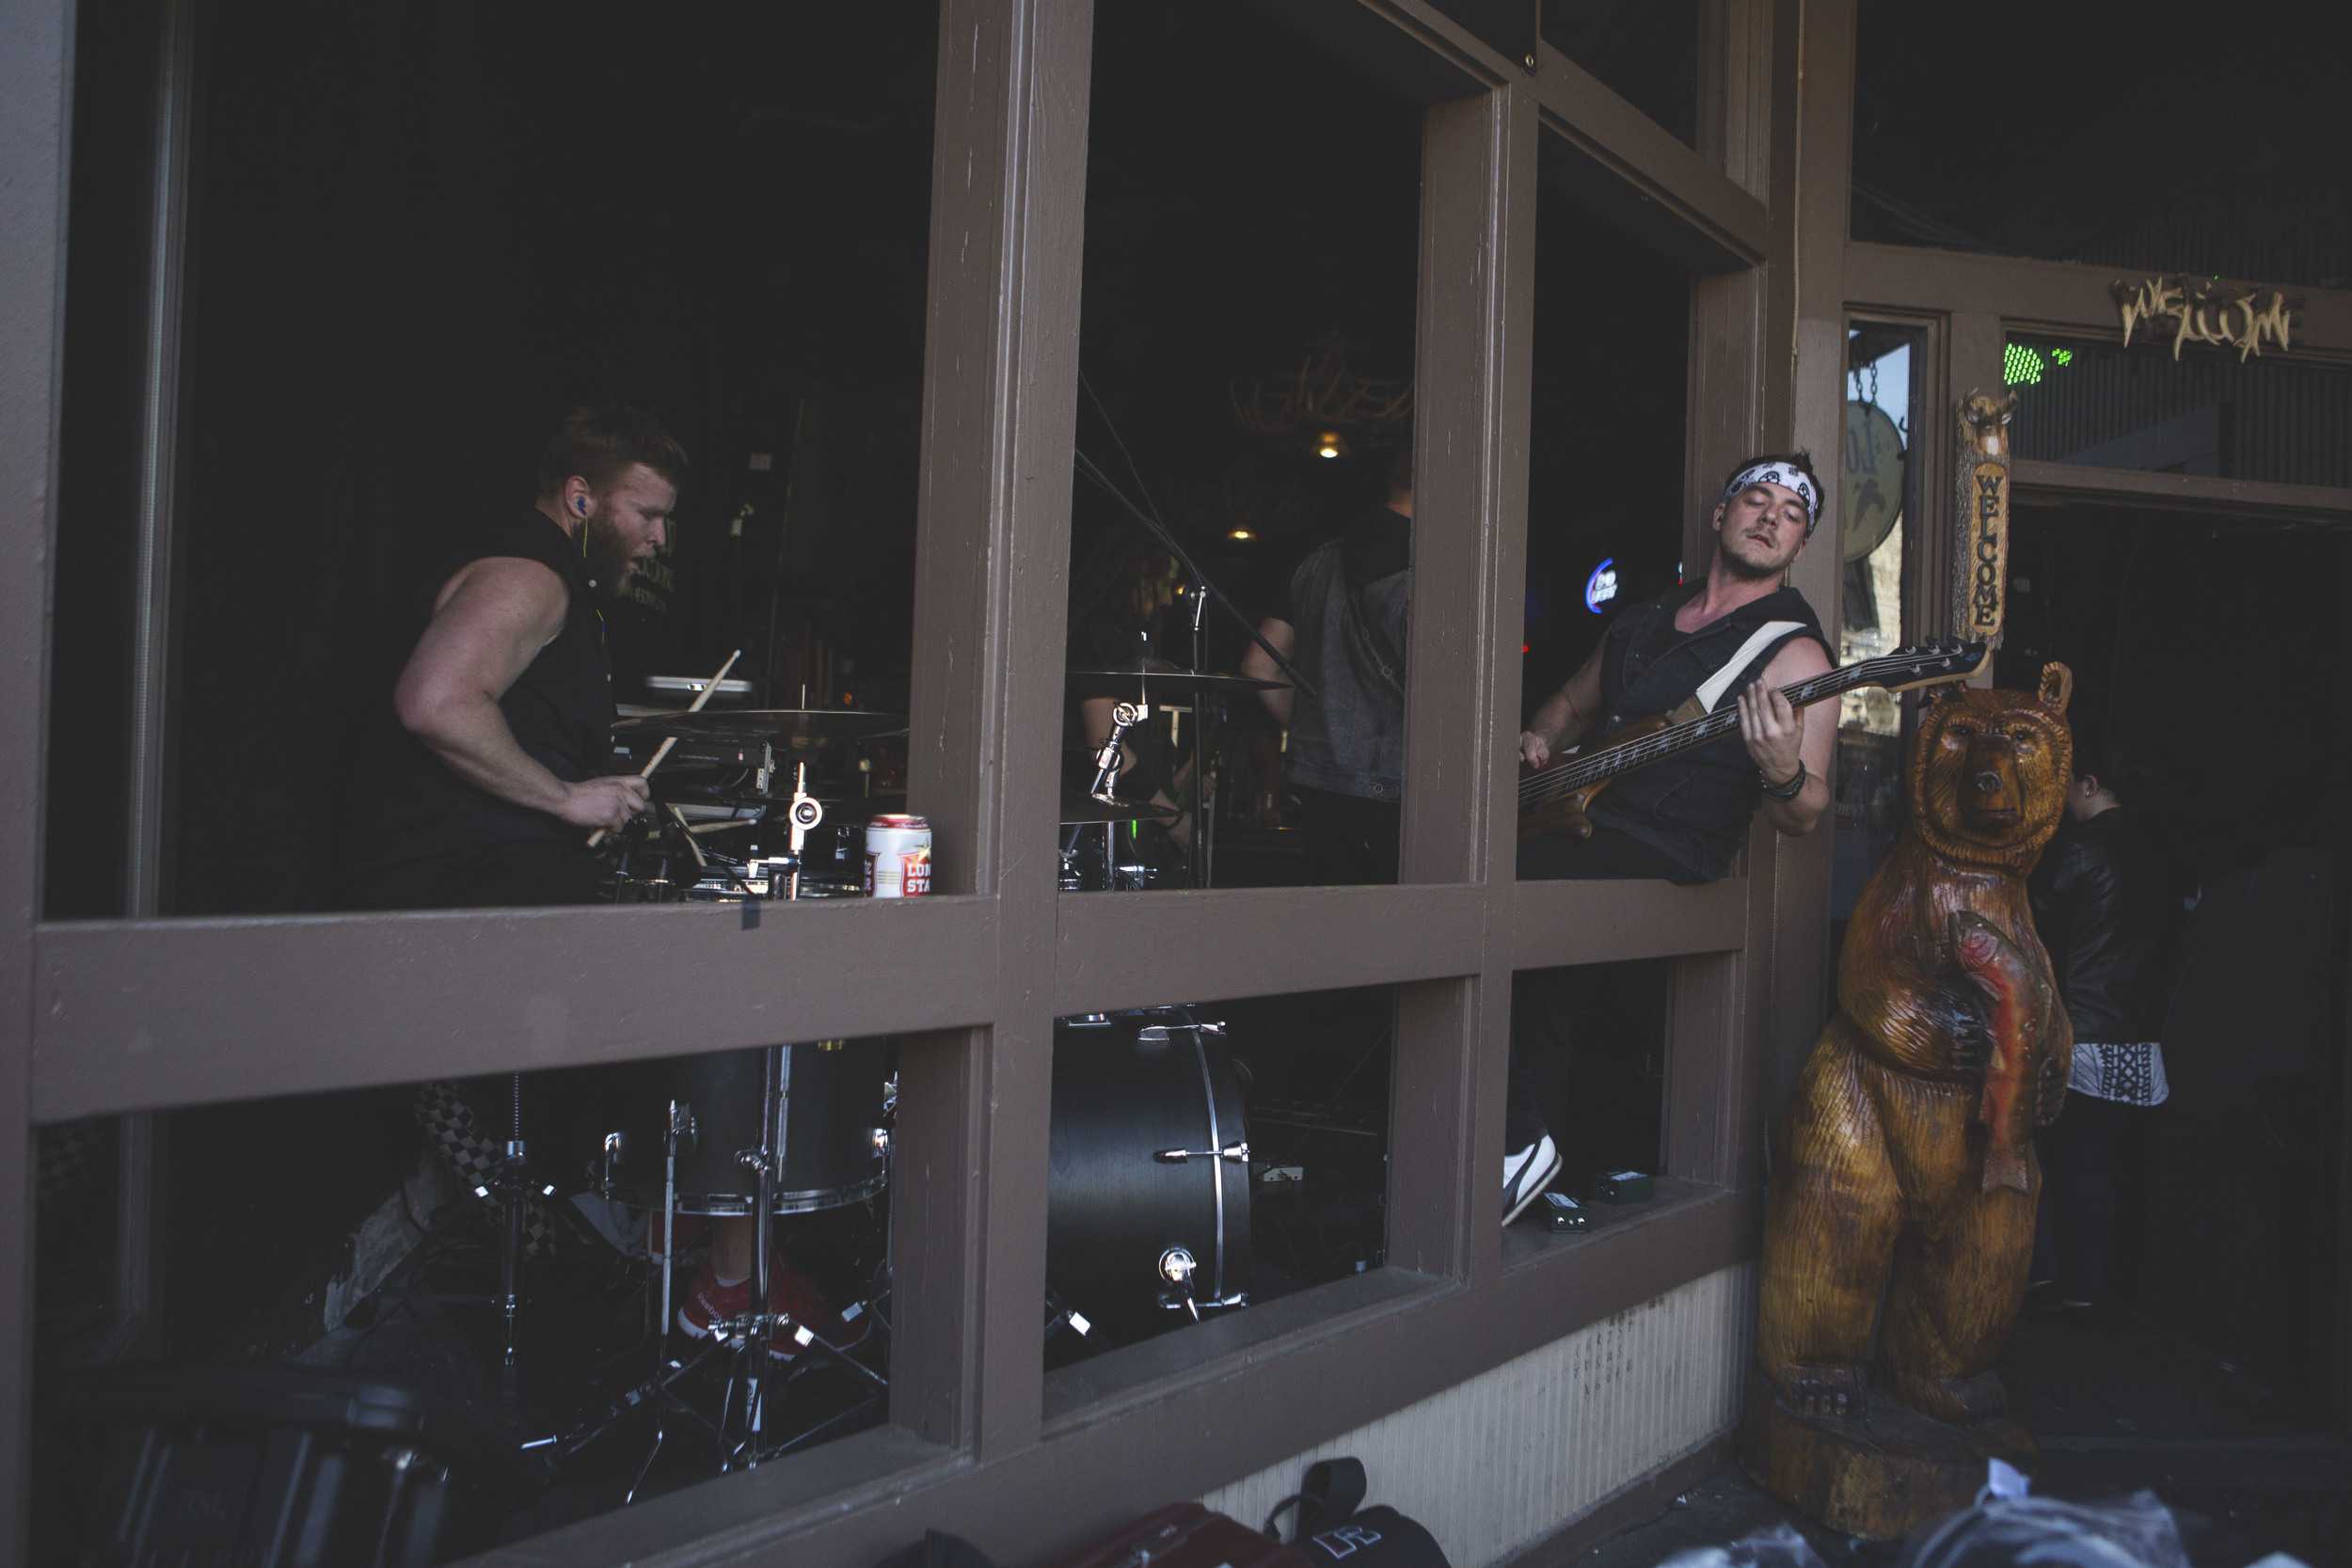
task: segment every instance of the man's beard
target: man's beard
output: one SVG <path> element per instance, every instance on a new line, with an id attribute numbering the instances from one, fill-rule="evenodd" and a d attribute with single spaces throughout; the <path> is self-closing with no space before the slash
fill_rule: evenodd
<path id="1" fill-rule="evenodd" d="M 1726 568 L 1733 576 L 1748 581 L 1767 580 L 1779 576 L 1786 571 L 1788 562 L 1785 561 L 1763 566 L 1735 551 L 1732 540 L 1726 540 L 1720 553 Z"/>
<path id="2" fill-rule="evenodd" d="M 616 597 L 624 593 L 635 567 L 628 545 L 616 529 L 597 515 L 592 515 L 584 522 L 584 554 L 593 581 L 602 594 Z"/>

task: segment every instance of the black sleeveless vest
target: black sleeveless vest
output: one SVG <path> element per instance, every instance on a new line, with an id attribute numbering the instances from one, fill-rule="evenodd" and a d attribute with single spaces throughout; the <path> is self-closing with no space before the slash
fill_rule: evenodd
<path id="1" fill-rule="evenodd" d="M 535 509 L 502 517 L 483 530 L 434 575 L 417 624 L 419 631 L 430 618 L 432 598 L 453 573 L 474 561 L 512 557 L 540 562 L 557 573 L 567 592 L 565 621 L 501 699 L 501 709 L 519 746 L 558 778 L 571 783 L 612 771 L 611 727 L 614 717 L 610 663 L 598 611 L 599 585 L 593 585 L 579 542 Z M 375 842 L 371 852 L 354 856 L 361 879 L 392 867 L 439 860 L 459 861 L 507 846 L 532 843 L 582 843 L 583 832 L 553 816 L 515 805 L 467 784 L 389 717 L 389 692 L 377 697 L 381 721 L 367 750 Z"/>
<path id="2" fill-rule="evenodd" d="M 1692 632 L 1677 631 L 1673 617 L 1699 590 L 1680 589 L 1624 611 L 1604 637 L 1601 676 L 1607 727 L 1674 709 L 1721 668 L 1758 627 L 1771 621 L 1792 621 L 1801 626 L 1768 644 L 1722 695 L 1714 711 L 1727 709 L 1787 642 L 1808 636 L 1827 646 L 1817 617 L 1800 594 L 1786 586 Z M 1652 845 L 1687 868 L 1690 881 L 1710 881 L 1728 874 L 1746 837 L 1749 821 L 1761 798 L 1756 769 L 1737 732 L 1618 778 L 1597 799 L 1591 813 L 1596 824 Z"/>

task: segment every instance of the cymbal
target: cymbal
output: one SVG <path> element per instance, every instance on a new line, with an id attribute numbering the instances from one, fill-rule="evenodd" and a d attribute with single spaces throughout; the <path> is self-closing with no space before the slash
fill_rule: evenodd
<path id="1" fill-rule="evenodd" d="M 643 715 L 618 721 L 612 730 L 616 739 L 676 736 L 681 741 L 741 742 L 783 741 L 797 745 L 818 745 L 866 738 L 906 730 L 904 715 L 844 709 L 707 709 L 700 712 Z"/>
<path id="2" fill-rule="evenodd" d="M 1061 804 L 1060 825 L 1073 826 L 1131 820 L 1170 820 L 1182 816 L 1182 811 L 1140 800 L 1113 803 L 1104 801 L 1083 793 L 1069 793 L 1064 796 Z"/>
<path id="3" fill-rule="evenodd" d="M 1234 695 L 1289 687 L 1289 682 L 1178 670 L 1139 673 L 1133 670 L 1087 669 L 1066 672 L 1066 683 L 1069 695 L 1083 698 L 1104 697 L 1131 700 L 1140 691 L 1156 700 Z"/>

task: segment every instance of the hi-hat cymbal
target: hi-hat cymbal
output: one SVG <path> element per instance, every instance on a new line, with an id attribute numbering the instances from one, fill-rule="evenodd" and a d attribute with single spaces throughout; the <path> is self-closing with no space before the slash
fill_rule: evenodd
<path id="1" fill-rule="evenodd" d="M 1132 820 L 1171 820 L 1183 815 L 1181 811 L 1142 800 L 1107 802 L 1080 792 L 1064 794 L 1061 804 L 1061 826 L 1073 826 Z"/>
<path id="2" fill-rule="evenodd" d="M 1142 693 L 1153 699 L 1178 699 L 1241 694 L 1289 687 L 1289 682 L 1179 670 L 1148 672 L 1089 669 L 1066 672 L 1067 692 L 1073 697 L 1132 699 Z"/>
<path id="3" fill-rule="evenodd" d="M 616 740 L 674 736 L 680 740 L 733 743 L 778 741 L 799 746 L 846 742 L 906 730 L 904 715 L 844 709 L 732 709 L 645 715 L 618 721 L 612 727 Z"/>

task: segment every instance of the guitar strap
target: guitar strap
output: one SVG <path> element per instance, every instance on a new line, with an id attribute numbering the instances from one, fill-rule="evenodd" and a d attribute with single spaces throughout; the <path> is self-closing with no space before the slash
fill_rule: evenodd
<path id="1" fill-rule="evenodd" d="M 1807 630 L 1804 624 L 1788 621 L 1772 621 L 1760 626 L 1716 673 L 1700 685 L 1694 694 L 1702 712 L 1711 712 L 1719 700 L 1766 649 L 1793 633 Z"/>

